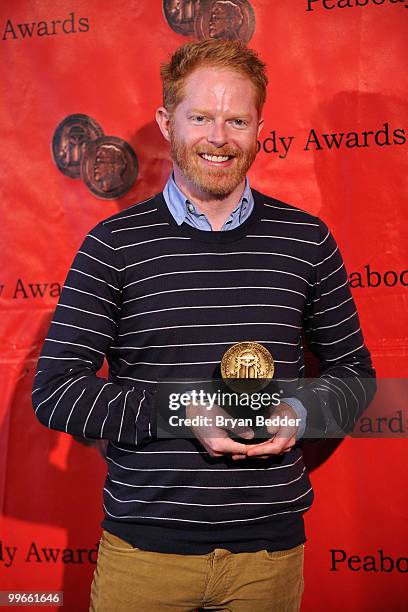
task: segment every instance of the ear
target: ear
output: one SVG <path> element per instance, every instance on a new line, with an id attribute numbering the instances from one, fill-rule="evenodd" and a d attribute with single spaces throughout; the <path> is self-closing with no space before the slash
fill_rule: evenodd
<path id="1" fill-rule="evenodd" d="M 159 126 L 161 132 L 166 140 L 170 142 L 170 122 L 171 118 L 169 113 L 165 107 L 159 107 L 156 112 L 156 120 Z"/>
<path id="2" fill-rule="evenodd" d="M 260 133 L 263 128 L 264 124 L 264 120 L 265 119 L 261 118 L 258 123 L 257 133 L 257 137 L 258 137 Z"/>

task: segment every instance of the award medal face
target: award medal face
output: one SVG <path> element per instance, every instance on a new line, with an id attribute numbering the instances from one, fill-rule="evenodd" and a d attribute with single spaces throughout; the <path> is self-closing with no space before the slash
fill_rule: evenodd
<path id="1" fill-rule="evenodd" d="M 89 142 L 85 148 L 81 160 L 81 176 L 88 189 L 97 197 L 103 199 L 117 199 L 129 191 L 133 185 L 138 175 L 138 161 L 135 153 L 130 145 L 119 137 L 106 135 Z"/>
<path id="2" fill-rule="evenodd" d="M 269 351 L 262 345 L 256 342 L 252 342 L 248 341 L 235 344 L 226 351 L 221 362 L 221 374 L 224 381 L 231 389 L 242 391 L 257 391 L 267 386 L 274 373 L 275 367 L 273 358 Z"/>
<path id="3" fill-rule="evenodd" d="M 82 154 L 87 143 L 103 136 L 104 132 L 101 126 L 92 118 L 84 114 L 73 114 L 66 117 L 57 127 L 53 136 L 52 145 L 52 152 L 54 160 L 58 168 L 62 173 L 71 178 L 80 178 L 80 167 Z"/>

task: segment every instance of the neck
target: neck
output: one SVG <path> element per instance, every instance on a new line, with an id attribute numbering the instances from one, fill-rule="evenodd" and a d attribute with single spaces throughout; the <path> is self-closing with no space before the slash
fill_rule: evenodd
<path id="1" fill-rule="evenodd" d="M 175 165 L 174 167 L 174 178 L 177 185 L 184 195 L 198 206 L 201 213 L 205 214 L 215 232 L 220 230 L 231 213 L 237 205 L 243 193 L 245 186 L 245 179 L 239 183 L 235 189 L 230 194 L 224 198 L 219 199 L 208 193 L 201 190 L 190 182 Z"/>

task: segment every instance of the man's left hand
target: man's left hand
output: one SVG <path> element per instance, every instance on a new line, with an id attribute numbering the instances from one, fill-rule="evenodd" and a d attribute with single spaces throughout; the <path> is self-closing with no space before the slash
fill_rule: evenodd
<path id="1" fill-rule="evenodd" d="M 271 438 L 260 443 L 252 445 L 247 445 L 247 457 L 252 457 L 267 458 L 271 455 L 278 455 L 289 451 L 293 448 L 297 441 L 296 436 L 299 429 L 298 425 L 293 426 L 285 425 L 280 426 L 268 426 L 266 430 L 271 434 Z M 287 404 L 282 403 L 271 411 L 271 417 L 279 416 L 280 421 L 286 416 L 290 419 L 298 419 L 299 417 L 293 408 Z"/>

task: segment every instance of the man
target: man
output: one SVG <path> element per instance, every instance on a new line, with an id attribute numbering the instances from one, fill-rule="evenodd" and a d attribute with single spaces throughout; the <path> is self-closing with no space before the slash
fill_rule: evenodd
<path id="1" fill-rule="evenodd" d="M 256 156 L 256 144 L 263 122 L 261 116 L 266 90 L 265 66 L 255 53 L 236 41 L 206 40 L 184 44 L 161 70 L 165 103 L 156 113 L 163 136 L 170 142 L 174 168 L 163 192 L 100 223 L 88 234 L 71 267 L 41 356 L 32 397 L 36 413 L 43 424 L 76 435 L 110 440 L 107 452 L 108 474 L 104 491 L 105 520 L 91 595 L 91 610 L 101 611 L 218 609 L 235 611 L 298 610 L 301 599 L 304 533 L 303 514 L 312 504 L 312 492 L 297 440 L 305 433 L 350 428 L 374 393 L 373 372 L 338 248 L 322 220 L 251 189 L 246 174 Z M 299 388 L 293 397 L 285 397 L 273 414 L 301 419 L 300 426 L 270 426 L 271 437 L 260 443 L 247 443 L 255 433 L 249 427 L 193 427 L 192 438 L 156 438 L 158 380 L 181 378 L 193 382 L 213 379 L 225 352 L 238 342 L 256 341 L 273 354 L 277 378 L 295 380 L 303 375 L 302 329 L 321 366 L 321 379 Z M 105 354 L 111 367 L 109 381 L 96 376 Z M 200 414 L 207 406 L 190 403 L 186 415 Z"/>

